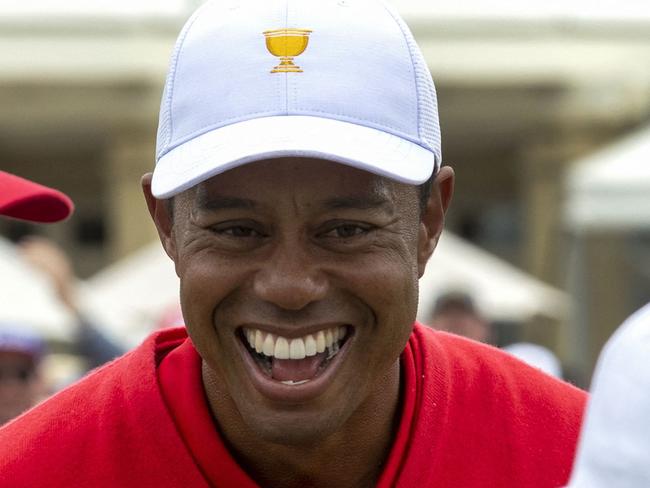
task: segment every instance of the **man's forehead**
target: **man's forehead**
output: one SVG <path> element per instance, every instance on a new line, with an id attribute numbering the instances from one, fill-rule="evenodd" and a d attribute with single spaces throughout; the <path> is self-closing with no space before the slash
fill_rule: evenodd
<path id="1" fill-rule="evenodd" d="M 329 161 L 303 158 L 285 158 L 274 160 L 266 160 L 250 163 L 215 176 L 195 186 L 192 193 L 194 202 L 198 207 L 211 207 L 216 201 L 220 207 L 245 206 L 252 207 L 256 201 L 270 197 L 279 199 L 286 194 L 302 194 L 303 198 L 333 208 L 346 206 L 365 207 L 376 207 L 394 199 L 400 190 L 409 186 L 395 182 L 379 175 Z"/>
<path id="2" fill-rule="evenodd" d="M 354 209 L 361 210 L 382 210 L 392 213 L 395 207 L 395 202 L 389 195 L 374 192 L 363 194 L 359 193 L 355 195 L 322 197 L 309 195 L 299 203 L 324 210 Z M 242 198 L 222 195 L 218 193 L 198 192 L 194 204 L 196 209 L 207 211 L 212 211 L 234 209 L 245 209 L 252 210 L 266 206 L 267 202 L 262 199 L 254 198 Z"/>

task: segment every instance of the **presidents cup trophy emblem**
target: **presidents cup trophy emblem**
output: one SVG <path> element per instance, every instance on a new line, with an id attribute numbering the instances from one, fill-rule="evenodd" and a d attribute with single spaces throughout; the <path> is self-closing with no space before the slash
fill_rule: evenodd
<path id="1" fill-rule="evenodd" d="M 271 54 L 280 58 L 280 63 L 271 70 L 271 73 L 299 73 L 304 71 L 293 62 L 294 58 L 303 53 L 307 47 L 311 30 L 304 29 L 284 28 L 282 29 L 269 30 L 263 32 L 266 39 L 266 47 Z"/>

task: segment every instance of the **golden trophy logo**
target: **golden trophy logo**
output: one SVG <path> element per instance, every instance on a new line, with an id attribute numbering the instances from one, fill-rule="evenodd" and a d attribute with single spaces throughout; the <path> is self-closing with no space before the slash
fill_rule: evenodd
<path id="1" fill-rule="evenodd" d="M 303 53 L 308 45 L 309 35 L 312 31 L 304 29 L 285 28 L 265 31 L 263 33 L 266 39 L 266 47 L 271 54 L 280 58 L 281 62 L 271 70 L 271 73 L 299 73 L 304 71 L 300 67 L 294 64 L 293 59 Z"/>

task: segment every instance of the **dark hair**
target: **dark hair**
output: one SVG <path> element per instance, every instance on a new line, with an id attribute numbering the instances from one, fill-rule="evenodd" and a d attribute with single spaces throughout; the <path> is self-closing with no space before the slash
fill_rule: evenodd
<path id="1" fill-rule="evenodd" d="M 419 204 L 421 214 L 424 213 L 430 196 L 433 183 L 437 175 L 438 174 L 434 171 L 430 178 L 424 183 L 418 186 Z"/>
<path id="2" fill-rule="evenodd" d="M 174 198 L 173 196 L 166 199 L 165 200 L 165 204 L 167 208 L 168 213 L 170 217 L 170 219 L 173 223 L 174 217 Z"/>

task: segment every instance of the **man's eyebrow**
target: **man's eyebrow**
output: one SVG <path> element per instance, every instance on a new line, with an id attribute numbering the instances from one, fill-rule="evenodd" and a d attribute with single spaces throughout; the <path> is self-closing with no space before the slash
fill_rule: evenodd
<path id="1" fill-rule="evenodd" d="M 257 206 L 254 200 L 235 197 L 231 197 L 216 195 L 209 195 L 204 192 L 198 192 L 196 199 L 196 207 L 201 210 L 209 211 L 233 209 L 252 209 Z"/>
<path id="2" fill-rule="evenodd" d="M 335 197 L 324 200 L 320 203 L 321 207 L 330 210 L 352 209 L 365 210 L 370 210 L 374 209 L 379 210 L 392 211 L 393 207 L 391 200 L 383 196 L 377 195 L 370 196 L 355 196 Z M 259 206 L 254 200 L 243 198 L 218 195 L 210 195 L 205 192 L 199 192 L 196 197 L 196 208 L 205 211 L 211 211 L 233 209 L 253 209 Z"/>
<path id="3" fill-rule="evenodd" d="M 393 205 L 389 199 L 379 195 L 358 197 L 354 196 L 344 197 L 335 197 L 324 201 L 323 206 L 328 209 L 334 210 L 343 209 L 356 209 L 363 210 L 374 209 L 391 211 L 393 209 Z"/>

